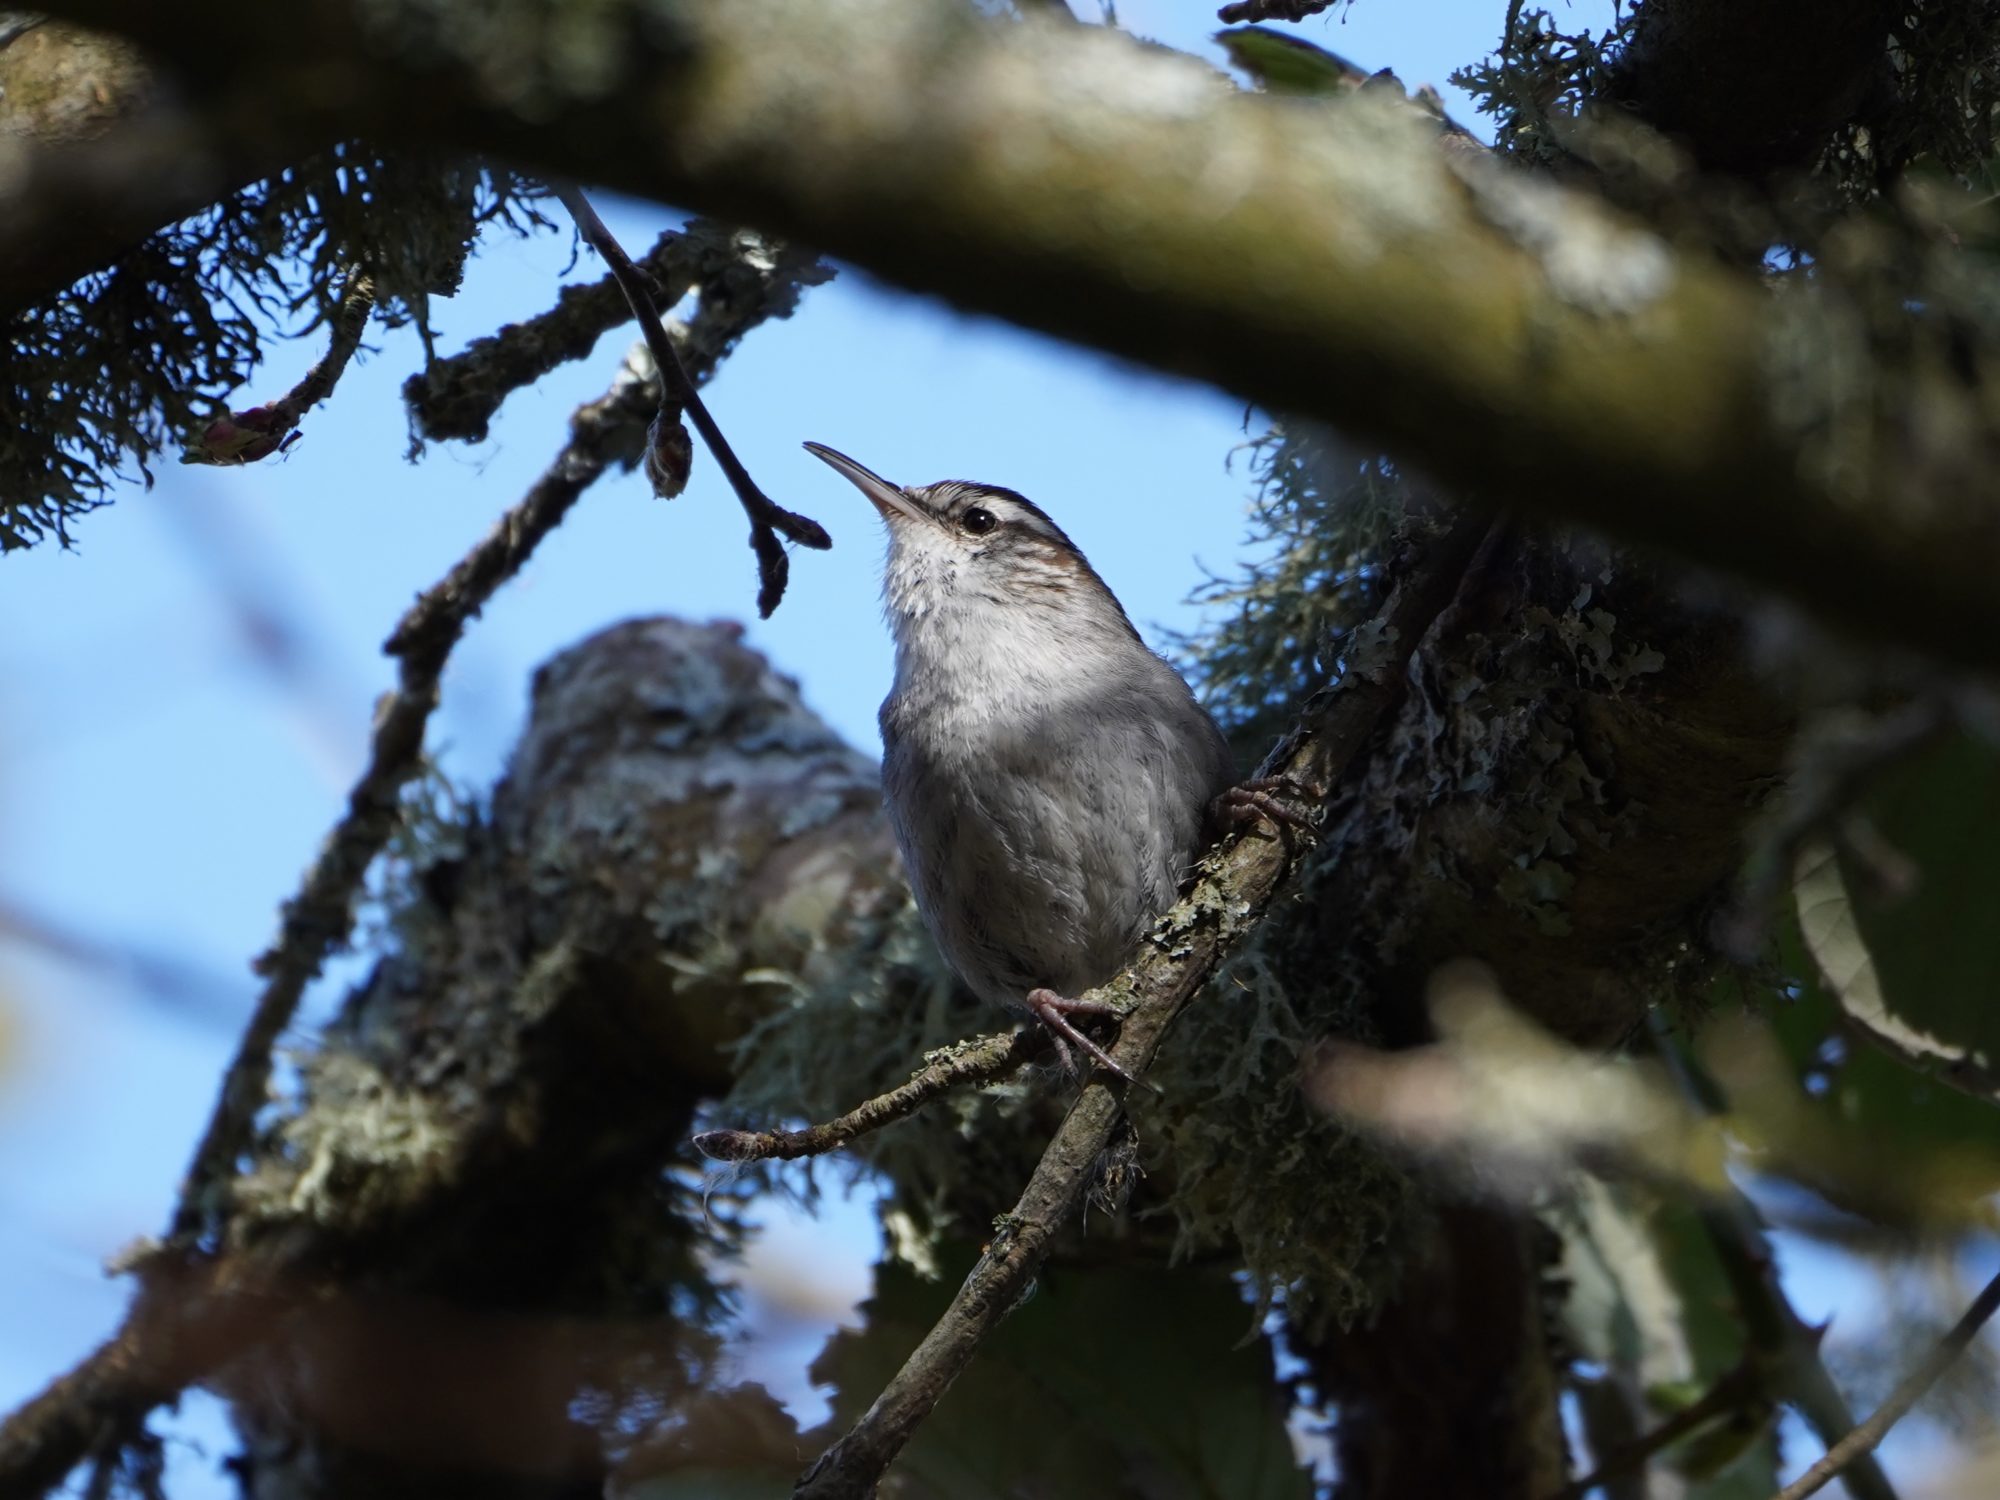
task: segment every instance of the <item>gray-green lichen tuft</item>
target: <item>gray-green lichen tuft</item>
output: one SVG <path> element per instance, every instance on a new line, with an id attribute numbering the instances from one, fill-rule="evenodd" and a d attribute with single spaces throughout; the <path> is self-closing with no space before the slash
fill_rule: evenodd
<path id="1" fill-rule="evenodd" d="M 1134 1103 L 1147 1170 L 1165 1186 L 1181 1257 L 1235 1252 L 1265 1300 L 1280 1300 L 1301 1329 L 1349 1323 L 1373 1306 L 1395 1278 L 1397 1263 L 1391 1251 L 1416 1202 L 1409 1178 L 1378 1151 L 1308 1106 L 1300 1075 L 1320 1037 L 1366 1035 L 1366 992 L 1355 974 L 1305 975 L 1290 960 L 1285 927 L 1267 919 L 1184 1016 L 1163 1046 L 1152 1075 L 1162 1095 Z"/>
<path id="2" fill-rule="evenodd" d="M 334 311 L 350 265 L 369 267 L 378 288 L 380 315 L 391 327 L 413 322 L 428 342 L 428 298 L 455 291 L 474 240 L 489 223 L 524 232 L 538 220 L 533 186 L 429 151 L 402 149 L 383 157 L 349 143 L 245 189 L 197 216 L 159 232 L 111 265 L 13 317 L 0 358 L 0 552 L 52 537 L 68 545 L 72 520 L 104 502 L 112 486 L 133 475 L 151 483 L 151 463 L 229 407 L 232 395 L 251 378 L 268 338 L 317 335 Z"/>
<path id="3" fill-rule="evenodd" d="M 717 1110 L 722 1119 L 767 1125 L 825 1120 L 901 1083 L 935 1051 L 1010 1026 L 1012 1018 L 978 1002 L 952 976 L 923 929 L 913 904 L 904 899 L 855 929 L 846 947 L 819 955 L 829 966 L 815 983 L 786 982 L 767 1016 L 735 1047 L 736 1082 Z M 1015 1080 L 980 1091 L 956 1093 L 856 1144 L 855 1153 L 894 1187 L 891 1212 L 896 1250 L 920 1265 L 939 1238 L 983 1234 L 990 1216 L 1013 1201 L 1052 1129 L 1068 1085 L 1052 1070 L 1033 1070 Z"/>
<path id="4" fill-rule="evenodd" d="M 1174 651 L 1209 708 L 1229 734 L 1243 764 L 1250 765 L 1290 726 L 1299 702 L 1332 679 L 1343 660 L 1347 631 L 1366 618 L 1375 601 L 1378 554 L 1402 512 L 1398 477 L 1386 460 L 1356 453 L 1328 430 L 1308 422 L 1284 421 L 1246 444 L 1254 487 L 1247 540 L 1254 558 L 1235 578 L 1214 577 L 1193 596 L 1215 614 L 1215 622 L 1199 634 L 1176 637 Z"/>

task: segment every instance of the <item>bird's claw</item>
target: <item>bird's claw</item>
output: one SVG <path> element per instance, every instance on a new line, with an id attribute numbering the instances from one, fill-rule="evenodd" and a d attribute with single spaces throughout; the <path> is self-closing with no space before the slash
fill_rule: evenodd
<path id="1" fill-rule="evenodd" d="M 1105 1069 L 1128 1083 L 1139 1083 L 1138 1079 L 1120 1064 L 1101 1046 L 1085 1034 L 1071 1021 L 1070 1017 L 1119 1017 L 1117 1008 L 1104 1002 L 1066 997 L 1046 988 L 1029 991 L 1025 1003 L 1031 1015 L 1051 1033 L 1059 1054 L 1067 1067 L 1070 1062 L 1067 1044 L 1073 1043 Z"/>
<path id="2" fill-rule="evenodd" d="M 1318 832 L 1310 814 L 1292 803 L 1313 804 L 1324 796 L 1324 788 L 1302 783 L 1290 777 L 1280 776 L 1254 779 L 1231 787 L 1214 799 L 1211 810 L 1217 824 L 1226 829 L 1235 825 L 1266 820 L 1287 838 L 1295 831 L 1312 838 Z"/>

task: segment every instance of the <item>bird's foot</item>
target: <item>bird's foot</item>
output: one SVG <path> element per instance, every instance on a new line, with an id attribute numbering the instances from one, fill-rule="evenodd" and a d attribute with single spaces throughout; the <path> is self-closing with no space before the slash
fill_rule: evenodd
<path id="1" fill-rule="evenodd" d="M 1100 1001 L 1067 998 L 1045 987 L 1029 991 L 1025 1001 L 1029 1013 L 1050 1032 L 1066 1068 L 1071 1064 L 1067 1044 L 1073 1043 L 1108 1071 L 1129 1083 L 1138 1081 L 1102 1047 L 1079 1029 L 1070 1018 L 1118 1017 L 1120 1013 L 1115 1007 Z"/>
<path id="2" fill-rule="evenodd" d="M 1210 805 L 1211 816 L 1218 827 L 1225 830 L 1237 824 L 1266 820 L 1288 839 L 1295 831 L 1311 838 L 1317 831 L 1309 813 L 1293 803 L 1312 804 L 1324 796 L 1324 789 L 1281 776 L 1255 779 L 1233 786 L 1217 796 Z"/>

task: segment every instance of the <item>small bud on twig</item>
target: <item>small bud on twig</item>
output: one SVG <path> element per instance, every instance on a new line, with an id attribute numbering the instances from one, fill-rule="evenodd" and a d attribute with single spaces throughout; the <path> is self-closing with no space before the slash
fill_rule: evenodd
<path id="1" fill-rule="evenodd" d="M 655 495 L 662 499 L 673 499 L 683 492 L 689 479 L 692 461 L 692 440 L 678 412 L 663 405 L 650 424 L 644 462 L 644 471 Z"/>

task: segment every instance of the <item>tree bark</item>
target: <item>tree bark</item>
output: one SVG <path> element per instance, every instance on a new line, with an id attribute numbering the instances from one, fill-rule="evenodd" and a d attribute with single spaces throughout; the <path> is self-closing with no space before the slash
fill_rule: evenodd
<path id="1" fill-rule="evenodd" d="M 301 152 L 343 135 L 446 144 L 785 231 L 907 286 L 1317 416 L 1463 489 L 1657 544 L 1789 592 L 1845 625 L 1985 669 L 2000 664 L 2000 509 L 1991 500 L 1997 429 L 1961 347 L 1879 348 L 1837 277 L 1783 298 L 1608 211 L 1592 199 L 1437 146 L 1425 116 L 1377 90 L 1326 106 L 1237 94 L 1200 66 L 1091 27 L 990 22 L 955 4 L 703 0 L 509 12 L 520 28 L 498 52 L 483 28 L 439 28 L 410 13 L 333 0 L 253 13 L 211 0 L 163 12 L 117 0 L 60 0 L 56 12 L 140 38 L 219 119 L 257 119 L 260 139 Z M 588 89 L 523 58 L 595 61 Z"/>

